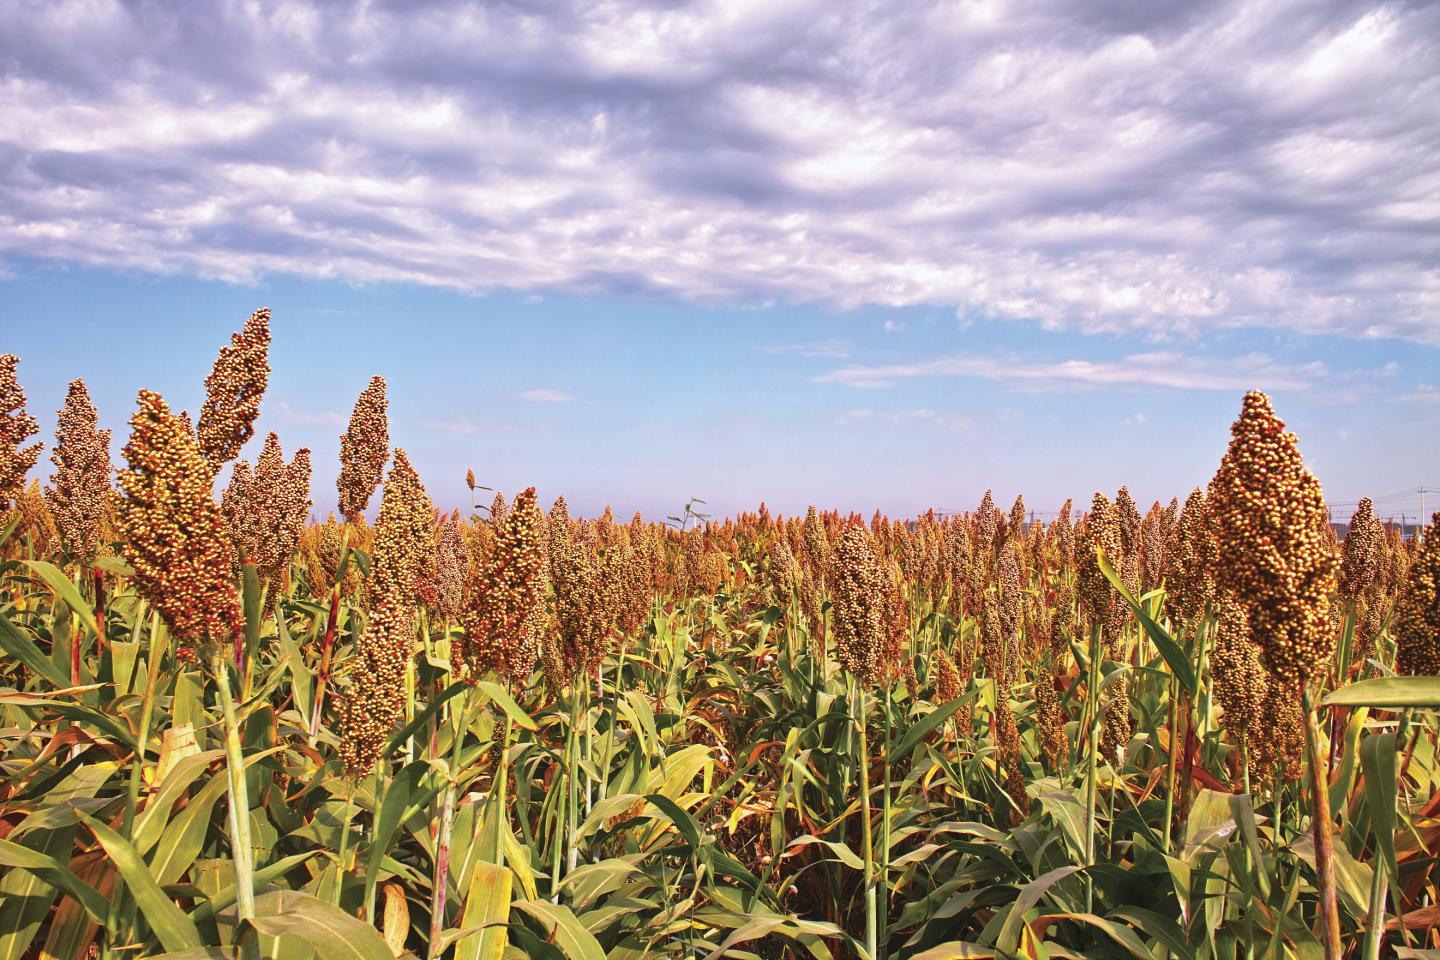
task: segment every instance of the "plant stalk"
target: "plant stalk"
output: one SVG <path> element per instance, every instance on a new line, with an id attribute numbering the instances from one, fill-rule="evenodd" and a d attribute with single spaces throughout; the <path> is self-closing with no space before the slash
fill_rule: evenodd
<path id="1" fill-rule="evenodd" d="M 1312 792 L 1313 812 L 1313 830 L 1321 926 L 1326 960 L 1339 960 L 1343 953 L 1335 877 L 1333 835 L 1325 759 L 1320 754 L 1318 720 L 1313 696 L 1307 685 L 1301 694 L 1306 717 L 1306 745 Z"/>

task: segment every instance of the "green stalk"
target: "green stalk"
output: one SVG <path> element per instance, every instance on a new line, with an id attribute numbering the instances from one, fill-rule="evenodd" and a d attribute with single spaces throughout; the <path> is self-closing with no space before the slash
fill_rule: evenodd
<path id="1" fill-rule="evenodd" d="M 1166 769 L 1166 791 L 1163 838 L 1163 846 L 1165 854 L 1169 855 L 1171 851 L 1173 820 L 1174 814 L 1180 731 L 1177 684 L 1172 674 L 1168 683 L 1170 715 L 1169 720 L 1169 745 Z"/>
<path id="2" fill-rule="evenodd" d="M 1383 857 L 1377 856 L 1374 860 L 1365 934 L 1361 954 L 1361 960 L 1379 960 L 1380 948 L 1384 941 L 1384 918 L 1388 884 L 1387 869 Z"/>
<path id="3" fill-rule="evenodd" d="M 427 960 L 438 960 L 442 952 L 441 939 L 445 924 L 445 916 L 451 843 L 453 830 L 456 787 L 449 766 L 444 767 L 447 780 L 440 811 L 440 820 L 436 840 L 436 851 L 432 884 L 432 895 L 429 938 L 427 949 Z"/>
<path id="4" fill-rule="evenodd" d="M 1333 837 L 1326 766 L 1319 752 L 1319 730 L 1313 695 L 1307 685 L 1301 694 L 1306 717 L 1306 750 L 1312 791 L 1313 813 L 1313 828 L 1320 915 L 1326 960 L 1339 960 L 1343 952 L 1335 878 Z"/>
<path id="5" fill-rule="evenodd" d="M 217 645 L 212 648 L 212 665 L 215 672 L 224 725 L 228 787 L 228 815 L 229 835 L 236 885 L 236 909 L 239 922 L 242 926 L 255 917 L 254 875 L 249 820 L 249 806 L 243 755 L 238 722 L 229 682 L 227 657 Z M 259 960 L 258 943 L 253 934 L 241 938 L 241 960 Z"/>
<path id="6" fill-rule="evenodd" d="M 877 957 L 877 921 L 874 854 L 871 821 L 870 788 L 868 765 L 867 716 L 865 695 L 856 682 L 855 687 L 858 702 L 861 794 L 863 843 L 863 880 L 865 895 L 866 925 L 865 938 L 867 953 L 872 958 Z"/>
<path id="7" fill-rule="evenodd" d="M 1086 867 L 1095 863 L 1096 808 L 1097 804 L 1097 764 L 1100 744 L 1099 691 L 1102 678 L 1101 661 L 1101 632 L 1099 623 L 1092 625 L 1090 651 L 1090 675 L 1087 681 L 1087 709 L 1090 727 L 1086 774 L 1086 824 L 1085 845 Z M 1093 912 L 1093 883 L 1087 871 L 1086 878 L 1086 912 Z"/>
<path id="8" fill-rule="evenodd" d="M 879 904 L 877 913 L 878 945 L 888 944 L 888 874 L 891 837 L 891 727 L 892 689 L 887 685 L 885 689 L 884 712 L 882 717 L 883 745 L 884 749 L 882 766 L 883 776 L 882 801 L 881 846 L 879 858 L 878 900 Z"/>
<path id="9" fill-rule="evenodd" d="M 579 803 L 576 773 L 580 770 L 579 755 L 581 741 L 579 729 L 580 705 L 585 679 L 582 675 L 572 687 L 571 694 L 570 731 L 571 754 L 569 767 L 566 772 L 567 786 L 567 798 L 565 843 L 567 852 L 566 861 L 566 874 L 572 873 L 578 865 L 578 852 L 575 838 L 578 831 L 577 818 Z"/>

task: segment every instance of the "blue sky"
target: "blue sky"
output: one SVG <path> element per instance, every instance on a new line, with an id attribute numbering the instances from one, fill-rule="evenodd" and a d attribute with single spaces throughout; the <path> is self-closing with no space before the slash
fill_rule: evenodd
<path id="1" fill-rule="evenodd" d="M 724 514 L 765 501 L 789 513 L 809 504 L 899 514 L 973 507 L 987 487 L 1045 511 L 1127 482 L 1140 500 L 1180 496 L 1212 474 L 1245 388 L 1269 389 L 1337 507 L 1440 480 L 1440 6 L 1349 1 L 1203 4 L 1028 0 L 859 6 L 819 2 L 439 5 L 224 2 L 209 4 L 15 2 L 0 9 L 0 350 L 21 355 L 20 378 L 49 436 L 68 379 L 83 375 L 118 443 L 140 386 L 194 411 L 214 352 L 258 305 L 274 309 L 273 375 L 260 426 L 315 451 L 317 508 L 332 505 L 337 438 L 355 396 L 373 373 L 390 380 L 392 439 L 412 454 L 437 502 L 463 506 L 465 469 L 508 492 L 530 483 L 584 511 L 672 513 L 692 495 Z M 1413 492 L 1378 503 L 1382 516 L 1418 510 Z"/>
<path id="2" fill-rule="evenodd" d="M 1039 512 L 1125 482 L 1144 500 L 1181 494 L 1207 480 L 1222 452 L 1245 385 L 1268 386 L 1333 501 L 1390 493 L 1436 479 L 1437 404 L 1421 399 L 1432 347 L 1242 330 L 1204 341 L 1148 342 L 1128 336 L 1018 330 L 1013 322 L 958 319 L 951 308 L 833 310 L 803 305 L 713 309 L 652 299 L 484 296 L 417 286 L 277 278 L 254 285 L 128 274 L 30 263 L 0 284 L 0 312 L 9 319 L 1 348 L 22 356 L 21 379 L 48 434 L 70 376 L 84 376 L 118 445 L 138 387 L 158 388 L 176 408 L 198 410 L 213 354 L 257 305 L 273 306 L 272 376 L 259 428 L 278 432 L 288 451 L 303 444 L 315 450 L 317 506 L 333 506 L 338 438 L 357 392 L 378 372 L 390 382 L 392 440 L 412 454 L 437 502 L 465 506 L 464 470 L 507 493 L 533 483 L 547 499 L 560 493 L 587 515 L 604 507 L 662 517 L 696 495 L 723 514 L 768 501 L 775 510 L 800 511 L 809 503 L 904 514 L 973 507 L 988 486 L 1006 503 L 1018 492 Z M 965 373 L 929 372 L 937 358 L 961 358 Z M 1396 513 L 1418 509 L 1418 496 L 1389 501 Z"/>

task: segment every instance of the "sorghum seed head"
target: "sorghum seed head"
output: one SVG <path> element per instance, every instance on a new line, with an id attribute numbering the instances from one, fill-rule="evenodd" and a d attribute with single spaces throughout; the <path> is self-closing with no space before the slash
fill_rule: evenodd
<path id="1" fill-rule="evenodd" d="M 545 599 L 548 586 L 545 519 L 536 503 L 535 489 L 530 487 L 517 496 L 514 505 L 495 528 L 494 543 L 484 565 L 476 570 L 467 589 L 464 641 L 452 645 L 454 671 L 474 681 L 486 670 L 493 670 L 523 686 L 529 681 L 538 653 L 538 645 L 547 627 Z"/>
<path id="2" fill-rule="evenodd" d="M 862 524 L 853 522 L 843 533 L 835 549 L 827 579 L 832 599 L 832 626 L 837 657 L 843 667 L 863 683 L 872 685 L 882 682 L 887 672 L 884 655 L 888 634 L 886 619 L 888 578 L 878 558 L 873 534 Z"/>
<path id="3" fill-rule="evenodd" d="M 1440 675 L 1440 511 L 1432 517 L 1400 591 L 1396 608 L 1394 633 L 1397 650 L 1396 668 L 1399 672 L 1418 675 Z"/>
<path id="4" fill-rule="evenodd" d="M 1235 742 L 1252 741 L 1263 734 L 1261 723 L 1268 682 L 1267 672 L 1260 658 L 1259 650 L 1252 640 L 1245 608 L 1230 597 L 1220 604 L 1219 619 L 1211 655 L 1215 696 L 1223 711 L 1222 720 Z"/>
<path id="5" fill-rule="evenodd" d="M 1334 637 L 1328 626 L 1328 597 L 1333 585 L 1337 558 L 1326 540 L 1327 512 L 1320 484 L 1304 465 L 1294 434 L 1287 433 L 1265 394 L 1254 390 L 1246 395 L 1240 417 L 1232 428 L 1233 440 L 1211 484 L 1209 499 L 1220 551 L 1218 581 L 1247 607 L 1252 631 L 1272 672 L 1293 690 L 1316 672 L 1325 670 L 1334 651 Z"/>
<path id="6" fill-rule="evenodd" d="M 63 408 L 59 413 L 56 444 L 51 455 L 55 470 L 45 496 L 63 545 L 73 556 L 87 560 L 94 556 L 100 539 L 100 525 L 106 502 L 112 491 L 109 478 L 111 467 L 109 450 L 110 430 L 97 430 L 98 416 L 82 379 L 71 380 Z"/>
<path id="7" fill-rule="evenodd" d="M 38 432 L 36 419 L 25 411 L 26 396 L 16 377 L 16 368 L 20 359 L 12 354 L 0 355 L 0 511 L 6 510 L 24 487 L 25 476 L 36 463 L 43 445 L 38 442 L 28 446 L 22 446 L 23 442 Z"/>
<path id="8" fill-rule="evenodd" d="M 1386 542 L 1384 528 L 1373 514 L 1373 503 L 1369 497 L 1361 499 L 1351 519 L 1343 542 L 1339 581 L 1339 594 L 1347 601 L 1354 602 L 1365 596 L 1376 581 L 1385 557 Z"/>
<path id="9" fill-rule="evenodd" d="M 403 450 L 396 448 L 390 474 L 384 487 L 371 556 L 370 590 L 373 601 L 363 634 L 356 644 L 357 663 L 352 686 L 344 708 L 340 754 L 351 777 L 370 771 L 404 711 L 406 670 L 413 644 L 417 570 L 424 552 L 434 539 L 434 513 L 432 504 Z"/>
<path id="10" fill-rule="evenodd" d="M 122 511 L 123 555 L 134 571 L 137 587 L 159 612 L 175 638 L 183 643 L 230 641 L 243 628 L 238 599 L 231 573 L 233 552 L 226 538 L 223 519 L 212 493 L 213 473 L 191 434 L 177 416 L 172 416 L 159 394 L 142 390 L 138 398 L 138 409 L 130 421 L 132 432 L 124 453 L 129 468 L 119 472 L 119 484 L 125 495 Z"/>
<path id="11" fill-rule="evenodd" d="M 361 517 L 380 482 L 389 453 L 388 421 L 386 383 L 383 377 L 375 376 L 360 394 L 354 407 L 346 433 L 340 437 L 341 470 L 337 478 L 338 504 L 342 515 L 347 521 L 354 522 Z"/>
<path id="12" fill-rule="evenodd" d="M 240 332 L 232 334 L 230 344 L 222 348 L 205 382 L 206 396 L 196 427 L 199 446 L 214 475 L 223 464 L 235 459 L 243 445 L 254 435 L 254 425 L 269 378 L 270 312 L 268 308 L 262 308 L 251 315 Z"/>

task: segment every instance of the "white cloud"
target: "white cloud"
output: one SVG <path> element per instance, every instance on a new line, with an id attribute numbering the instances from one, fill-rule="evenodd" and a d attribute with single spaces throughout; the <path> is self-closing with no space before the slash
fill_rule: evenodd
<path id="1" fill-rule="evenodd" d="M 909 424 L 923 424 L 947 432 L 966 432 L 974 428 L 974 418 L 958 412 L 921 408 L 887 411 L 877 411 L 870 408 L 856 408 L 848 410 L 835 420 L 838 426 L 845 426 L 878 421 L 892 425 Z"/>
<path id="2" fill-rule="evenodd" d="M 284 421 L 297 424 L 334 426 L 343 428 L 346 424 L 346 418 L 339 413 L 323 411 L 311 411 L 297 408 L 282 399 L 267 401 L 264 405 L 264 413 L 274 414 Z"/>
<path id="3" fill-rule="evenodd" d="M 814 377 L 817 382 L 840 384 L 856 388 L 873 389 L 893 387 L 898 381 L 937 377 L 951 377 L 1003 381 L 1022 391 L 1041 392 L 1081 387 L 1136 386 L 1199 390 L 1239 390 L 1256 388 L 1304 390 L 1324 381 L 1328 369 L 1318 361 L 1301 364 L 1284 364 L 1258 353 L 1220 360 L 1167 352 L 1133 354 L 1118 361 L 1095 361 L 1083 360 L 1039 361 L 1010 356 L 947 356 L 921 362 L 880 365 L 851 364 Z"/>
<path id="4" fill-rule="evenodd" d="M 1440 279 L 1432 230 L 1440 202 L 1440 6 L 1375 3 L 1154 4 L 1004 0 L 964 6 L 903 0 L 866 10 L 816 3 L 667 6 L 616 4 L 485 5 L 454 0 L 429 10 L 324 4 L 104 5 L 62 1 L 0 6 L 0 256 L 249 281 L 274 273 L 423 283 L 464 289 L 658 294 L 706 302 L 955 307 L 958 314 L 1084 330 L 1189 335 L 1238 324 L 1440 343 Z"/>
<path id="5" fill-rule="evenodd" d="M 908 326 L 904 322 L 891 319 L 887 319 L 883 324 L 882 330 L 886 333 L 896 333 L 904 331 Z"/>
<path id="6" fill-rule="evenodd" d="M 539 403 L 566 403 L 575 400 L 574 395 L 568 392 L 551 388 L 535 388 L 521 391 L 518 395 L 521 399 Z"/>
<path id="7" fill-rule="evenodd" d="M 479 427 L 466 417 L 462 416 L 454 418 L 432 419 L 421 419 L 420 424 L 424 429 L 436 432 L 464 435 L 472 434 L 478 431 Z"/>
<path id="8" fill-rule="evenodd" d="M 761 348 L 763 353 L 779 356 L 796 356 L 810 358 L 843 358 L 849 356 L 851 349 L 850 343 L 843 339 L 828 339 L 813 342 L 766 346 Z"/>
<path id="9" fill-rule="evenodd" d="M 1402 401 L 1421 404 L 1440 404 L 1440 386 L 1426 383 L 1421 383 L 1410 393 L 1400 398 Z"/>

